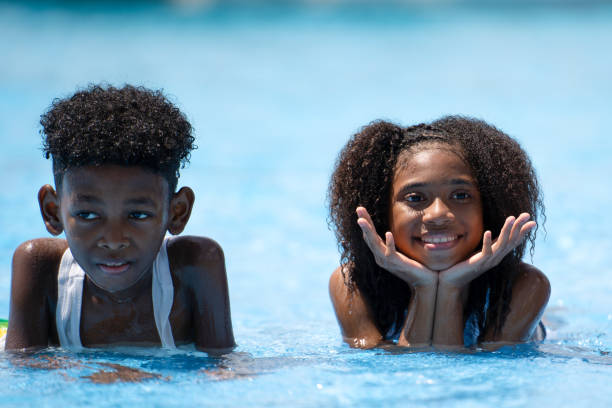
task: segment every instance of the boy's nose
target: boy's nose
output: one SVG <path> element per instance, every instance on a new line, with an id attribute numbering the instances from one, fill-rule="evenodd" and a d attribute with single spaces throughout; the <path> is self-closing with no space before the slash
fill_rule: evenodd
<path id="1" fill-rule="evenodd" d="M 98 242 L 98 246 L 105 249 L 114 250 L 126 249 L 129 245 L 129 240 L 126 238 L 121 229 L 117 229 L 109 228 L 104 235 Z"/>
<path id="2" fill-rule="evenodd" d="M 436 198 L 429 207 L 425 209 L 423 218 L 423 222 L 434 225 L 445 225 L 452 222 L 454 218 L 454 214 L 451 212 L 450 208 L 446 205 L 442 199 Z"/>
<path id="3" fill-rule="evenodd" d="M 123 249 L 129 246 L 129 244 L 125 241 L 113 241 L 103 240 L 105 241 L 100 241 L 99 246 L 106 249 L 114 250 L 118 250 Z"/>

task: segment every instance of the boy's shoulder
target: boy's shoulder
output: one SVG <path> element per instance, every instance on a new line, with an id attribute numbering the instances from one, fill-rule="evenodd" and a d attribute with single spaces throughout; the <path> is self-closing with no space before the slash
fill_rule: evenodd
<path id="1" fill-rule="evenodd" d="M 217 274 L 222 273 L 225 277 L 225 262 L 223 250 L 217 242 L 210 238 L 199 236 L 179 236 L 170 240 L 168 244 L 168 255 L 172 270 L 181 274 L 189 273 L 208 274 Z"/>
<path id="2" fill-rule="evenodd" d="M 170 240 L 167 245 L 170 268 L 172 274 L 175 293 L 173 310 L 181 311 L 181 307 L 176 307 L 177 303 L 183 301 L 185 306 L 191 309 L 190 327 L 188 331 L 193 332 L 196 348 L 210 353 L 229 352 L 235 345 L 231 322 L 228 285 L 223 251 L 217 242 L 209 238 L 197 236 L 179 236 Z M 174 334 L 178 332 L 176 323 L 173 327 Z"/>
<path id="3" fill-rule="evenodd" d="M 19 309 L 31 318 L 40 312 L 40 308 L 47 304 L 47 299 L 53 301 L 57 296 L 57 278 L 61 259 L 68 245 L 65 240 L 54 238 L 41 238 L 27 241 L 23 243 L 15 250 L 12 263 L 11 304 L 11 309 Z M 13 311 L 10 316 L 14 316 Z"/>
<path id="4" fill-rule="evenodd" d="M 53 271 L 57 275 L 58 266 L 64 253 L 68 247 L 66 240 L 55 238 L 40 238 L 27 241 L 18 246 L 14 253 L 13 260 L 13 268 L 22 272 L 30 271 L 30 274 L 51 274 Z"/>

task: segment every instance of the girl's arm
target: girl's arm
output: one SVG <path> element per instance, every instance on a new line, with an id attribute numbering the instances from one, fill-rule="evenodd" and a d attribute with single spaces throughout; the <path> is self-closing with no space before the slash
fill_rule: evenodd
<path id="1" fill-rule="evenodd" d="M 484 233 L 482 250 L 469 258 L 440 273 L 439 277 L 432 344 L 448 348 L 463 347 L 463 332 L 464 328 L 463 309 L 468 293 L 469 284 L 483 273 L 498 265 L 502 259 L 522 242 L 529 231 L 535 227 L 535 222 L 529 221 L 530 215 L 524 212 L 518 218 L 508 217 L 505 222 L 497 239 L 492 243 L 490 230 Z"/>
<path id="2" fill-rule="evenodd" d="M 383 337 L 377 328 L 375 324 L 369 308 L 356 287 L 352 293 L 346 283 L 340 267 L 338 267 L 332 274 L 330 279 L 329 286 L 330 295 L 336 316 L 342 332 L 343 340 L 352 347 L 357 348 L 372 348 L 377 346 L 383 341 Z"/>
<path id="3" fill-rule="evenodd" d="M 437 290 L 436 285 L 430 285 L 426 286 L 421 286 L 413 288 L 407 316 L 402 332 L 398 341 L 398 345 L 409 347 L 429 347 L 432 342 L 432 334 L 434 323 L 434 315 L 436 306 Z"/>
<path id="4" fill-rule="evenodd" d="M 408 283 L 412 290 L 405 295 L 410 297 L 407 316 L 398 343 L 403 346 L 418 347 L 425 347 L 431 344 L 437 282 L 438 278 L 437 274 L 415 261 L 398 252 L 395 247 L 393 236 L 390 232 L 386 233 L 384 242 L 375 230 L 372 220 L 365 208 L 359 207 L 357 211 L 358 219 L 357 221 L 363 232 L 364 239 L 371 251 L 378 265 Z M 342 278 L 331 276 L 330 289 L 332 296 L 332 301 L 346 341 L 355 347 L 373 347 L 381 341 L 383 337 L 374 324 L 373 319 L 364 299 L 360 296 L 357 289 L 353 293 L 349 293 L 348 288 L 341 288 L 337 285 L 347 286 Z M 339 268 L 334 274 L 341 275 Z"/>
<path id="5" fill-rule="evenodd" d="M 520 263 L 520 271 L 512 287 L 512 295 L 509 308 L 509 312 L 501 329 L 497 334 L 492 328 L 485 333 L 484 340 L 485 345 L 495 347 L 514 343 L 525 342 L 531 340 L 538 325 L 549 299 L 551 290 L 549 281 L 542 271 L 531 265 Z"/>
<path id="6" fill-rule="evenodd" d="M 332 274 L 329 285 L 330 295 L 337 319 L 340 326 L 344 341 L 354 348 L 372 348 L 383 343 L 383 337 L 376 326 L 370 310 L 356 287 L 351 293 L 347 285 L 339 267 Z M 426 347 L 431 344 L 432 320 L 435 304 L 435 287 L 422 287 L 412 292 L 411 300 L 408 309 L 408 313 L 397 345 L 411 347 Z"/>

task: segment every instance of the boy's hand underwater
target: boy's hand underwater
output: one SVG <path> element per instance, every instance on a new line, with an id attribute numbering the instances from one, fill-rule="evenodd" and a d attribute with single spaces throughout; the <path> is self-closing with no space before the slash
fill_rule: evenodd
<path id="1" fill-rule="evenodd" d="M 537 224 L 529 220 L 531 216 L 527 213 L 521 213 L 518 218 L 511 216 L 506 219 L 498 238 L 493 241 L 491 231 L 486 231 L 483 236 L 483 245 L 481 251 L 443 271 L 437 272 L 397 251 L 392 233 L 386 231 L 384 243 L 374 228 L 372 219 L 364 207 L 358 207 L 356 211 L 358 218 L 357 222 L 363 232 L 364 239 L 374 256 L 377 264 L 400 278 L 413 287 L 434 286 L 440 283 L 450 287 L 461 288 L 468 284 L 483 273 L 499 264 L 503 258 L 521 243 L 525 237 Z"/>

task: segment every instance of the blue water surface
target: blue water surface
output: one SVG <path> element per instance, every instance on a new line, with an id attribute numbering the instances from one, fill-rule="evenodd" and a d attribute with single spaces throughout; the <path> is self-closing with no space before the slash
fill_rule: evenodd
<path id="1" fill-rule="evenodd" d="M 92 82 L 129 83 L 164 89 L 195 125 L 198 146 L 179 182 L 196 190 L 196 204 L 186 233 L 214 237 L 225 249 L 237 351 L 218 359 L 195 351 L 130 350 L 92 351 L 76 355 L 49 349 L 33 357 L 39 368 L 28 367 L 22 358 L 0 355 L 1 405 L 65 407 L 77 405 L 128 406 L 141 402 L 151 406 L 317 406 L 508 407 L 532 405 L 603 407 L 612 405 L 612 284 L 608 257 L 612 252 L 610 119 L 612 87 L 612 7 L 603 3 L 585 4 L 546 2 L 544 6 L 493 6 L 493 2 L 450 6 L 424 2 L 394 2 L 380 7 L 366 2 L 219 4 L 173 7 L 161 3 L 132 2 L 107 5 L 0 3 L 0 169 L 3 185 L 0 194 L 0 317 L 8 317 L 12 251 L 26 239 L 48 236 L 41 221 L 35 195 L 41 185 L 52 182 L 49 162 L 41 156 L 38 119 L 55 97 L 63 97 Z M 452 113 L 483 117 L 519 140 L 532 158 L 542 183 L 547 211 L 546 234 L 540 233 L 533 262 L 549 276 L 553 290 L 547 313 L 550 335 L 543 344 L 508 347 L 495 352 L 457 353 L 403 353 L 385 350 L 352 350 L 342 342 L 328 297 L 326 280 L 339 261 L 335 239 L 327 227 L 325 200 L 327 184 L 337 153 L 350 135 L 373 119 L 383 118 L 410 125 Z M 100 370 L 113 371 L 110 362 L 158 375 L 136 383 L 96 384 L 91 376 Z M 52 360 L 60 361 L 55 368 L 40 368 Z"/>

